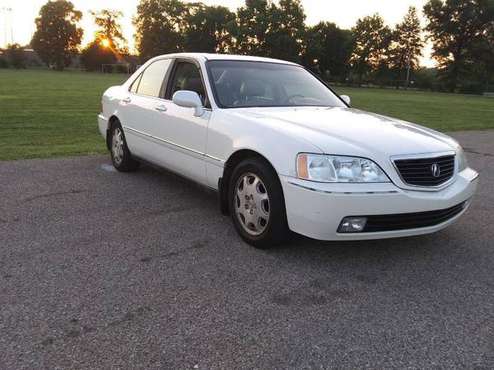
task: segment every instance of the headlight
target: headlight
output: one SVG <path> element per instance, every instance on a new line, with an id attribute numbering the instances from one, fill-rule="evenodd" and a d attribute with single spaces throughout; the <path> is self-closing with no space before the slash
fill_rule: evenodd
<path id="1" fill-rule="evenodd" d="M 302 179 L 320 182 L 345 183 L 374 183 L 391 182 L 387 176 L 376 163 L 368 159 L 355 157 L 343 156 L 337 156 L 301 153 L 297 157 L 297 176 Z"/>
<path id="2" fill-rule="evenodd" d="M 462 147 L 460 146 L 459 146 L 456 153 L 458 164 L 458 171 L 460 172 L 468 168 L 468 164 L 466 156 Z"/>

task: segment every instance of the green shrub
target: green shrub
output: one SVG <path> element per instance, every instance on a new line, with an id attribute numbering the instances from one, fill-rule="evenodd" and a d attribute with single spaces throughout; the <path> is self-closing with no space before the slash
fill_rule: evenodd
<path id="1" fill-rule="evenodd" d="M 3 58 L 0 58 L 0 68 L 5 69 L 5 68 L 9 68 L 9 64 L 7 60 Z"/>

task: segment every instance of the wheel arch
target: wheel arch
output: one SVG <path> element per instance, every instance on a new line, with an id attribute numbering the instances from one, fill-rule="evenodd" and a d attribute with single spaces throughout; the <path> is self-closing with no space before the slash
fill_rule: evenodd
<path id="1" fill-rule="evenodd" d="M 108 120 L 108 126 L 106 132 L 106 144 L 109 151 L 111 147 L 111 140 L 110 133 L 111 129 L 114 124 L 120 124 L 120 121 L 116 115 L 112 115 Z"/>
<path id="2" fill-rule="evenodd" d="M 225 163 L 223 174 L 223 176 L 219 179 L 218 184 L 220 207 L 221 212 L 226 215 L 229 213 L 228 200 L 228 193 L 229 189 L 230 179 L 236 166 L 245 159 L 254 158 L 260 159 L 268 165 L 276 176 L 279 176 L 275 168 L 271 162 L 264 156 L 258 152 L 254 150 L 250 149 L 240 149 L 231 154 Z"/>

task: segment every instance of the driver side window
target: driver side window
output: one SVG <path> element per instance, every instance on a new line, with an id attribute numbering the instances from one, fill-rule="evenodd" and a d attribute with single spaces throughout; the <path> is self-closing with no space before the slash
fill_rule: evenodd
<path id="1" fill-rule="evenodd" d="M 196 92 L 199 96 L 204 106 L 207 106 L 207 99 L 204 85 L 203 84 L 200 72 L 196 65 L 192 63 L 186 62 L 178 62 L 170 85 L 169 99 L 171 100 L 174 93 L 180 90 L 187 90 Z"/>

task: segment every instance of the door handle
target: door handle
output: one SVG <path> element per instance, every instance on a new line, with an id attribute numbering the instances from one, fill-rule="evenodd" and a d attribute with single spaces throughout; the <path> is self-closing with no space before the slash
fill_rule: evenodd
<path id="1" fill-rule="evenodd" d="M 165 112 L 167 111 L 167 107 L 164 105 L 159 105 L 155 107 L 155 111 L 156 110 L 160 112 Z"/>
<path id="2" fill-rule="evenodd" d="M 123 99 L 122 102 L 127 104 L 131 102 L 131 98 L 129 97 L 127 97 Z"/>

